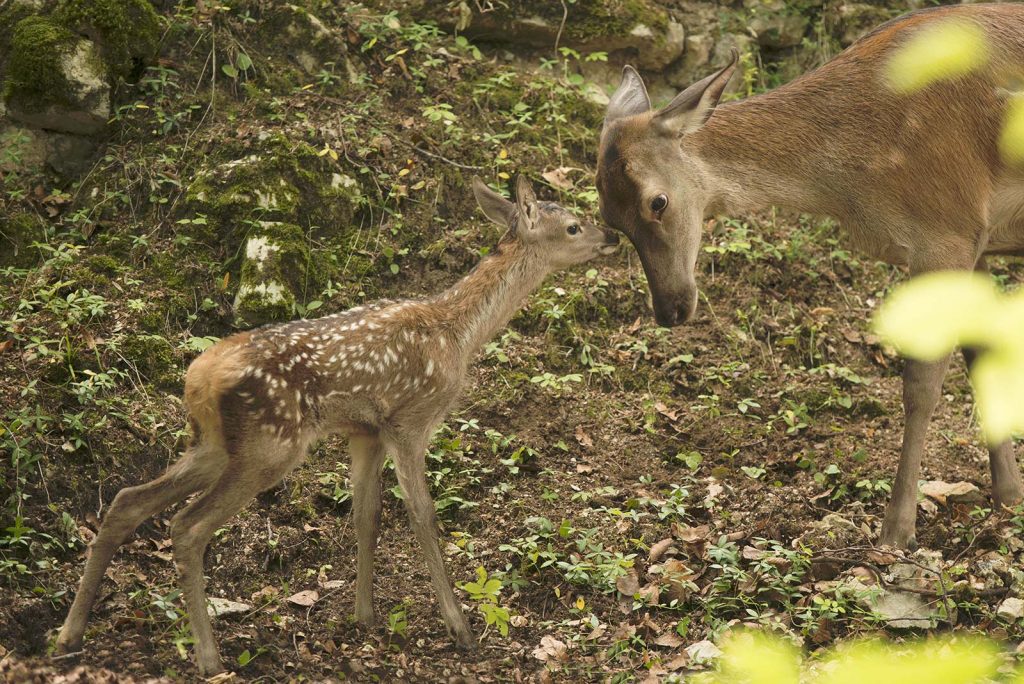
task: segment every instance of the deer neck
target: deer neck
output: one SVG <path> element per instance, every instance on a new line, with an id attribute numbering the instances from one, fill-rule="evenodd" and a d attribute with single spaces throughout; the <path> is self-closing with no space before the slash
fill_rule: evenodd
<path id="1" fill-rule="evenodd" d="M 498 246 L 498 250 L 481 261 L 473 271 L 440 296 L 438 303 L 447 309 L 455 342 L 469 358 L 473 355 L 507 323 L 521 307 L 530 293 L 540 285 L 548 271 L 541 258 L 532 254 L 520 242 L 509 242 Z"/>
<path id="2" fill-rule="evenodd" d="M 828 188 L 830 167 L 824 155 L 829 146 L 822 129 L 814 125 L 812 117 L 793 113 L 807 110 L 785 91 L 774 92 L 719 106 L 704 126 L 682 140 L 683 149 L 699 160 L 711 190 L 709 213 L 747 211 L 773 206 L 814 213 L 828 213 L 832 202 Z"/>

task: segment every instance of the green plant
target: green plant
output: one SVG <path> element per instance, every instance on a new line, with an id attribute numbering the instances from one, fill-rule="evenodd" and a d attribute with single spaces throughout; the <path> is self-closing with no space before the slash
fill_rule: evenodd
<path id="1" fill-rule="evenodd" d="M 461 583 L 457 586 L 467 592 L 471 600 L 477 602 L 477 609 L 484 615 L 486 627 L 482 638 L 486 638 L 487 632 L 493 627 L 503 636 L 508 636 L 510 613 L 508 609 L 500 605 L 500 597 L 502 586 L 501 580 L 489 578 L 486 569 L 482 566 L 478 566 L 476 573 L 476 581 Z"/>

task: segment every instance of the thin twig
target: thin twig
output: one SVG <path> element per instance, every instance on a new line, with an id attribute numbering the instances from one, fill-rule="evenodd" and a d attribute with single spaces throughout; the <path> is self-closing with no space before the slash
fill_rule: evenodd
<path id="1" fill-rule="evenodd" d="M 565 0 L 560 0 L 563 13 L 554 44 L 554 49 L 555 57 L 558 57 L 559 44 L 567 20 L 568 10 Z"/>
<path id="2" fill-rule="evenodd" d="M 439 160 L 461 169 L 475 171 L 484 169 L 483 167 L 470 165 L 461 164 L 441 155 L 427 150 L 399 138 L 388 135 L 392 140 L 413 150 L 425 156 Z"/>

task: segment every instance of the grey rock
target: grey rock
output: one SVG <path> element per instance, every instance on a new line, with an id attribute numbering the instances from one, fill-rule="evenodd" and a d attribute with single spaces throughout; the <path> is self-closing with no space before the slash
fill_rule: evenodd
<path id="1" fill-rule="evenodd" d="M 80 136 L 58 133 L 54 133 L 48 137 L 46 162 L 55 171 L 65 177 L 79 177 L 90 169 L 99 146 L 97 142 L 91 138 Z"/>
<path id="2" fill-rule="evenodd" d="M 207 602 L 207 612 L 211 618 L 220 618 L 243 614 L 247 613 L 253 609 L 251 605 L 244 603 L 223 598 L 215 597 L 208 597 Z"/>
<path id="3" fill-rule="evenodd" d="M 1014 621 L 1018 620 L 1024 616 L 1024 601 L 1016 597 L 1008 597 L 1001 603 L 997 609 L 997 615 L 1009 621 Z"/>

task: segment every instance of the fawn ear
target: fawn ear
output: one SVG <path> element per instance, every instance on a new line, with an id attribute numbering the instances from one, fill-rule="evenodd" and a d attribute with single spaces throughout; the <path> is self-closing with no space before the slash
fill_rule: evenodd
<path id="1" fill-rule="evenodd" d="M 727 84 L 735 71 L 738 60 L 738 51 L 733 49 L 730 63 L 715 73 L 690 86 L 680 93 L 667 105 L 654 116 L 653 123 L 665 134 L 676 137 L 695 131 L 705 124 L 713 113 Z"/>
<path id="2" fill-rule="evenodd" d="M 536 197 L 530 182 L 524 174 L 520 174 L 517 179 L 516 184 L 516 202 L 518 210 L 519 218 L 517 229 L 531 230 L 536 223 L 539 213 L 539 208 Z"/>
<path id="3" fill-rule="evenodd" d="M 488 187 L 478 176 L 474 176 L 472 182 L 473 193 L 479 206 L 486 216 L 495 223 L 504 227 L 509 227 L 516 205 Z"/>

